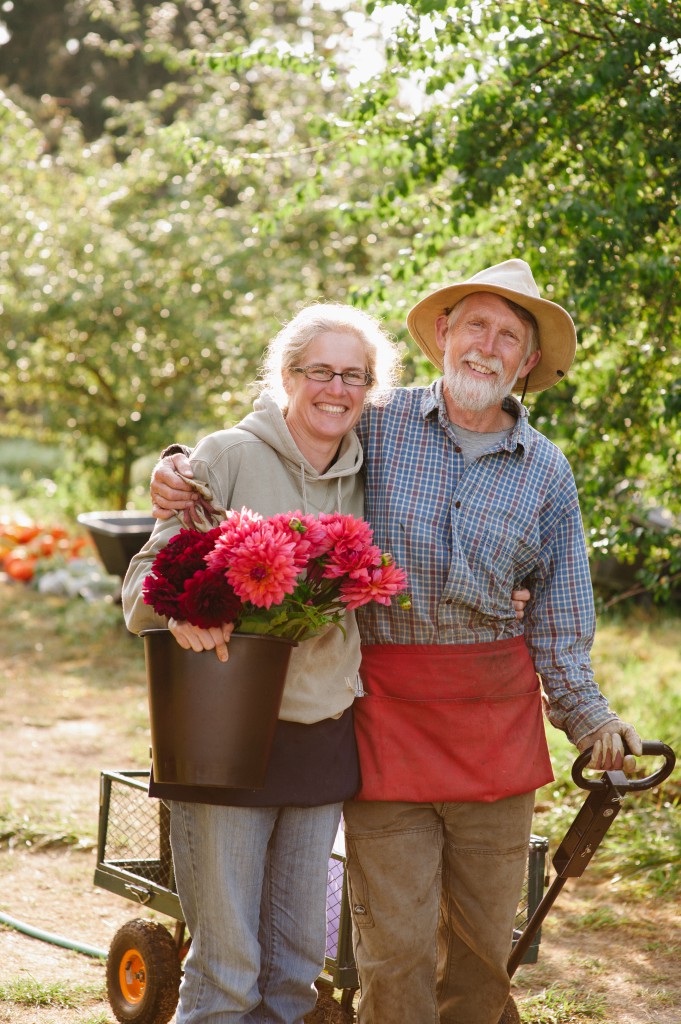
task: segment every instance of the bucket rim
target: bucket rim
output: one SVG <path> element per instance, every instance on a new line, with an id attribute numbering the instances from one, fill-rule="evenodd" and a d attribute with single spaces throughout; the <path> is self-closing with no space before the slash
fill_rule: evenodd
<path id="1" fill-rule="evenodd" d="M 240 632 L 235 631 L 232 635 L 229 642 L 232 642 L 234 639 L 241 638 L 259 639 L 283 643 L 296 648 L 300 642 L 282 637 L 267 634 Z M 166 627 L 151 627 L 140 630 L 138 637 L 144 638 L 154 635 L 172 635 L 170 630 Z M 191 652 L 194 653 L 204 653 L 202 652 Z"/>

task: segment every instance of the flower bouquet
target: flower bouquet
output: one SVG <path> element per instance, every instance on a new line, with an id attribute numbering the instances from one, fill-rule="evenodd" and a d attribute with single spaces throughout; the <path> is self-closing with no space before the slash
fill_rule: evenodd
<path id="1" fill-rule="evenodd" d="M 314 516 L 295 511 L 264 518 L 248 509 L 228 511 L 222 523 L 206 532 L 195 529 L 182 529 L 156 556 L 143 587 L 143 599 L 159 614 L 205 628 L 233 622 L 237 633 L 262 634 L 299 642 L 323 632 L 331 623 L 342 628 L 343 613 L 373 601 L 389 605 L 394 596 L 403 608 L 410 605 L 404 590 L 407 575 L 373 543 L 373 532 L 365 520 L 337 513 Z"/>
<path id="2" fill-rule="evenodd" d="M 158 614 L 204 628 L 232 622 L 236 626 L 229 642 L 229 661 L 221 663 L 212 652 L 183 650 L 167 629 L 144 630 L 151 725 L 154 777 L 159 782 L 196 786 L 260 788 L 264 783 L 292 648 L 298 643 L 342 622 L 345 612 L 372 601 L 389 604 L 394 596 L 406 608 L 405 573 L 374 545 L 371 528 L 362 520 L 338 514 L 314 516 L 293 512 L 265 518 L 246 509 L 227 512 L 224 521 L 210 530 L 182 529 L 155 558 L 143 585 L 143 598 Z"/>

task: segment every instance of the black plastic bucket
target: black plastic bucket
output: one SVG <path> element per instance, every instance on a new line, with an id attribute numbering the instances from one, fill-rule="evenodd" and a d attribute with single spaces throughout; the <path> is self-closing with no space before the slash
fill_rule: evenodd
<path id="1" fill-rule="evenodd" d="M 248 634 L 233 634 L 229 642 L 229 660 L 221 663 L 214 651 L 193 652 L 183 649 L 166 628 L 142 631 L 145 643 L 154 779 L 160 783 L 227 788 L 263 788 L 276 727 L 290 656 L 295 643 L 276 637 Z"/>

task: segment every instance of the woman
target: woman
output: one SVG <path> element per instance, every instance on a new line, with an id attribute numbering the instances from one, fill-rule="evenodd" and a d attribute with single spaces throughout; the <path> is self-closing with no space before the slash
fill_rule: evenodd
<path id="1" fill-rule="evenodd" d="M 324 965 L 327 868 L 344 801 L 358 790 L 359 776 L 351 713 L 360 658 L 359 637 L 352 613 L 344 621 L 346 637 L 335 627 L 293 650 L 266 784 L 262 790 L 185 788 L 152 782 L 150 794 L 170 801 L 172 847 L 178 895 L 192 940 L 180 991 L 177 1024 L 243 1022 L 269 1024 L 299 1024 L 316 1003 L 315 981 Z M 272 341 L 266 354 L 264 385 L 251 413 L 235 427 L 205 437 L 190 456 L 194 478 L 208 488 L 215 504 L 227 509 L 246 506 L 266 516 L 285 511 L 363 513 L 362 451 L 353 429 L 366 402 L 381 402 L 396 380 L 397 352 L 377 320 L 362 311 L 338 304 L 320 304 L 303 309 Z M 128 627 L 134 632 L 167 624 L 142 601 L 142 585 L 157 551 L 181 528 L 176 520 L 158 524 L 148 544 L 132 561 L 123 586 L 123 608 Z M 204 629 L 170 619 L 167 625 L 183 648 L 213 650 L 225 660 L 231 627 Z"/>

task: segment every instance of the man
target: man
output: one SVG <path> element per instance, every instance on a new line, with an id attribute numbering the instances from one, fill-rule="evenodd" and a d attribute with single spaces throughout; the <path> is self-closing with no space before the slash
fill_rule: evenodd
<path id="1" fill-rule="evenodd" d="M 511 392 L 545 390 L 566 375 L 575 354 L 576 335 L 568 312 L 540 296 L 528 264 L 514 258 L 440 290 L 419 301 L 407 318 L 410 334 L 444 376 L 427 388 L 397 388 L 388 406 L 366 412 L 359 429 L 367 466 L 365 508 L 379 545 L 407 570 L 413 606 L 410 615 L 380 606 L 359 610 L 364 696 L 354 703 L 363 789 L 345 808 L 346 843 L 360 984 L 359 1024 L 497 1024 L 511 987 L 505 967 L 525 870 L 535 790 L 553 779 L 543 728 L 538 675 L 549 719 L 581 749 L 593 746 L 593 767 L 631 768 L 622 740 L 633 754 L 640 753 L 640 737 L 611 711 L 594 680 L 590 660 L 595 614 L 575 480 L 563 454 L 528 424 L 527 411 Z M 532 600 L 521 626 L 506 596 L 521 583 L 530 587 Z M 151 489 L 155 502 L 177 507 L 177 479 L 165 475 L 171 490 Z"/>

